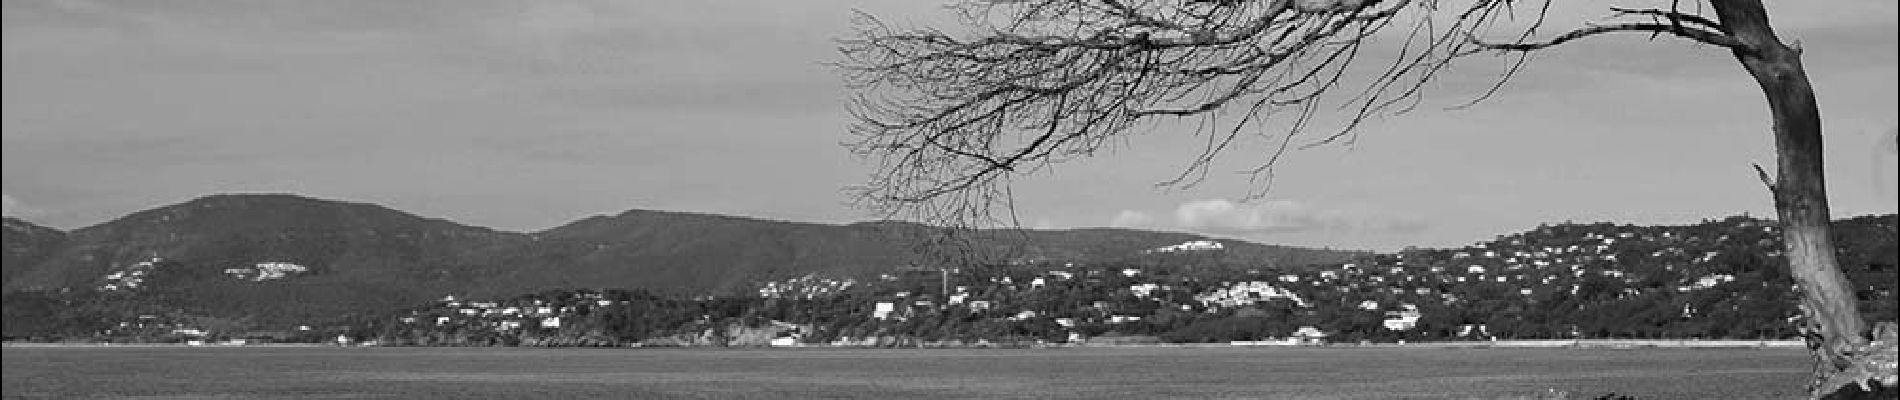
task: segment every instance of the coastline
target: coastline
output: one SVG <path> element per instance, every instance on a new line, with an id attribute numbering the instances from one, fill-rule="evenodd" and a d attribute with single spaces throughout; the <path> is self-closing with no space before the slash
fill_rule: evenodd
<path id="1" fill-rule="evenodd" d="M 1673 348 L 1710 348 L 1733 349 L 1751 348 L 1774 349 L 1805 349 L 1805 343 L 1797 339 L 1774 340 L 1690 339 L 1565 339 L 1561 340 L 1517 340 L 1379 343 L 1286 344 L 1282 342 L 1176 343 L 1124 344 L 1053 344 L 1034 346 L 973 346 L 969 345 L 917 346 L 846 346 L 826 344 L 803 344 L 792 346 L 624 346 L 592 348 L 745 349 L 919 349 L 949 348 L 960 349 L 987 348 L 1007 349 L 1011 348 L 1048 349 L 1073 348 L 1324 348 L 1333 349 L 1378 348 L 1398 349 L 1409 348 L 1432 349 L 1504 348 L 1601 349 Z M 56 343 L 0 342 L 0 348 L 290 348 L 336 347 L 341 348 L 368 347 L 463 347 L 467 346 L 342 346 L 324 343 L 213 344 L 193 345 L 182 343 Z M 502 346 L 532 348 L 591 348 L 587 347 L 558 347 Z"/>

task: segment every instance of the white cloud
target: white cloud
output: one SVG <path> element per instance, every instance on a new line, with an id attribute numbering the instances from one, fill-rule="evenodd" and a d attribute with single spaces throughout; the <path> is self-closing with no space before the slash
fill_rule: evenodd
<path id="1" fill-rule="evenodd" d="M 1222 199 L 1192 201 L 1181 204 L 1174 212 L 1178 228 L 1207 233 L 1241 235 L 1275 233 L 1320 232 L 1346 232 L 1397 233 L 1416 232 L 1424 228 L 1424 224 L 1416 219 L 1362 208 L 1341 208 L 1318 206 L 1291 200 L 1273 200 L 1254 203 L 1240 203 Z"/>
<path id="2" fill-rule="evenodd" d="M 3 206 L 3 215 L 9 217 L 15 216 L 20 206 L 19 201 L 14 197 L 9 194 L 0 194 L 0 206 Z"/>
<path id="3" fill-rule="evenodd" d="M 1109 225 L 1113 227 L 1128 228 L 1152 227 L 1156 219 L 1150 214 L 1133 210 L 1123 210 L 1114 216 Z"/>

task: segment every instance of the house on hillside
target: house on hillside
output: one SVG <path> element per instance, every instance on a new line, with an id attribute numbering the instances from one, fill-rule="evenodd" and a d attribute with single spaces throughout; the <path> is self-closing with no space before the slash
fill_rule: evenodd
<path id="1" fill-rule="evenodd" d="M 769 342 L 769 346 L 780 347 L 785 347 L 798 346 L 808 334 L 814 330 L 812 325 L 795 324 L 774 320 L 770 322 L 772 326 L 771 328 L 776 330 L 772 338 Z"/>
<path id="2" fill-rule="evenodd" d="M 1294 339 L 1303 344 L 1317 345 L 1325 343 L 1325 338 L 1330 335 L 1312 326 L 1303 326 L 1291 334 L 1290 339 Z"/>
<path id="3" fill-rule="evenodd" d="M 1359 303 L 1357 307 L 1362 310 L 1371 311 L 1375 311 L 1381 308 L 1379 302 L 1372 300 L 1364 300 Z"/>
<path id="4" fill-rule="evenodd" d="M 1386 319 L 1382 321 L 1382 325 L 1386 330 L 1403 331 L 1414 329 L 1422 315 L 1418 310 L 1416 306 L 1411 304 L 1401 304 L 1406 309 L 1402 311 L 1391 311 L 1386 313 Z"/>
<path id="5" fill-rule="evenodd" d="M 993 304 L 991 301 L 985 300 L 974 300 L 968 302 L 968 307 L 973 310 L 988 310 L 992 308 Z"/>
<path id="6" fill-rule="evenodd" d="M 1161 286 L 1153 283 L 1144 283 L 1129 286 L 1128 289 L 1136 298 L 1147 298 L 1151 296 L 1154 291 L 1161 288 Z"/>

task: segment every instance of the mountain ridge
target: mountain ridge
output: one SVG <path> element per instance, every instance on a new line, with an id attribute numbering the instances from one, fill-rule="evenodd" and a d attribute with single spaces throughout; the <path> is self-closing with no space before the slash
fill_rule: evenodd
<path id="1" fill-rule="evenodd" d="M 285 194 L 217 194 L 134 212 L 107 222 L 62 232 L 20 221 L 8 223 L 53 239 L 30 240 L 9 230 L 5 291 L 94 291 L 169 307 L 175 312 L 235 319 L 298 319 L 362 308 L 411 303 L 448 294 L 500 295 L 560 288 L 643 288 L 691 293 L 741 293 L 760 281 L 810 274 L 866 277 L 903 267 L 971 260 L 944 261 L 916 251 L 940 240 L 937 228 L 905 222 L 830 224 L 701 213 L 633 209 L 613 215 L 590 216 L 540 231 L 514 232 L 425 217 L 380 205 Z M 1220 240 L 1233 250 L 1201 262 L 1285 266 L 1346 259 L 1360 253 L 1275 246 L 1184 233 L 1087 229 L 1070 231 L 974 231 L 966 243 L 991 262 L 1055 259 L 1086 261 L 1138 256 L 1141 251 L 1193 240 Z"/>

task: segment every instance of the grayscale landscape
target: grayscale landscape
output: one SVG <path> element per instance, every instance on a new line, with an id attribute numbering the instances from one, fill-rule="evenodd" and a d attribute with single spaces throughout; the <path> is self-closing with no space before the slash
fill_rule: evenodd
<path id="1" fill-rule="evenodd" d="M 1893 398 L 1900 378 L 1900 119 L 1900 6 L 1891 1 L 1221 0 L 1057 0 L 636 2 L 608 0 L 218 1 L 21 0 L 4 2 L 0 290 L 4 398 L 1021 398 L 1528 399 Z"/>

